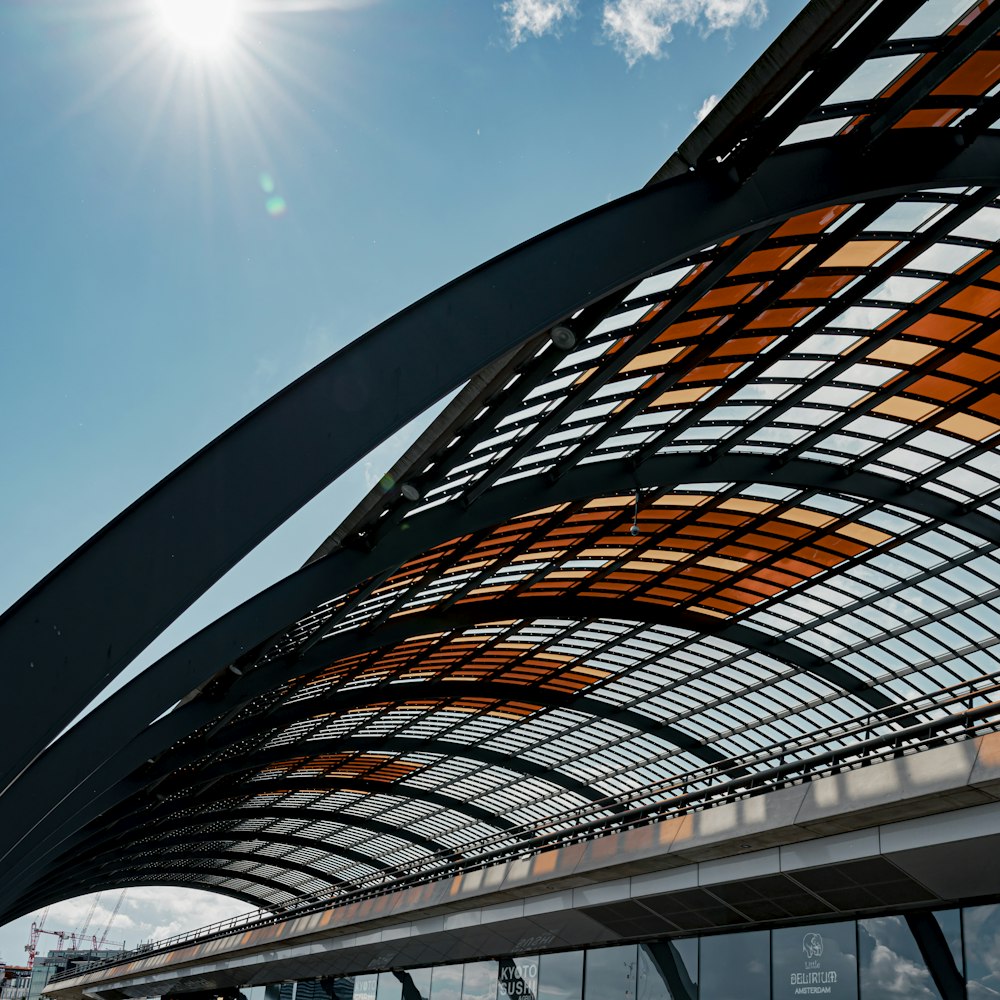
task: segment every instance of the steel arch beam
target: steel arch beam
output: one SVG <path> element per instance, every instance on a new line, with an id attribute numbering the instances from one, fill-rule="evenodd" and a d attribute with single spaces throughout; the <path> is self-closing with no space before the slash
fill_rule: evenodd
<path id="1" fill-rule="evenodd" d="M 328 873 L 313 870 L 291 862 L 265 855 L 257 856 L 226 850 L 195 849 L 163 854 L 151 858 L 143 859 L 128 851 L 119 851 L 115 856 L 95 865 L 98 859 L 92 856 L 71 860 L 69 864 L 53 871 L 51 878 L 60 882 L 71 880 L 83 880 L 92 874 L 96 879 L 109 870 L 129 870 L 146 866 L 154 868 L 162 864 L 171 864 L 185 862 L 192 859 L 247 863 L 273 867 L 306 876 L 312 880 L 326 882 L 332 889 L 345 886 L 354 887 L 345 880 L 332 878 Z M 224 869 L 212 873 L 221 875 Z"/>
<path id="2" fill-rule="evenodd" d="M 155 825 L 155 830 L 185 829 L 201 822 L 209 823 L 226 822 L 238 823 L 256 819 L 276 821 L 289 819 L 306 823 L 330 822 L 365 830 L 378 836 L 388 836 L 433 855 L 441 853 L 442 848 L 440 844 L 411 830 L 401 829 L 371 818 L 345 813 L 341 811 L 296 807 L 269 806 L 246 808 L 224 806 L 191 815 L 162 817 Z M 35 901 L 38 897 L 40 883 L 65 863 L 68 852 L 63 850 L 47 864 L 40 863 L 30 871 L 12 869 L 4 882 L 4 896 L 0 909 L 0 924 L 37 907 Z M 103 828 L 99 831 L 84 831 L 73 841 L 80 851 L 87 850 L 107 829 Z M 117 831 L 119 825 L 112 820 L 111 829 Z M 122 832 L 131 832 L 132 828 L 127 827 Z M 151 828 L 147 823 L 146 832 Z"/>
<path id="3" fill-rule="evenodd" d="M 254 856 L 233 851 L 200 849 L 160 855 L 154 858 L 142 859 L 126 853 L 122 853 L 104 861 L 96 868 L 90 870 L 89 859 L 77 861 L 72 859 L 69 864 L 53 870 L 48 880 L 62 883 L 71 880 L 85 880 L 90 877 L 100 878 L 108 871 L 132 871 L 147 867 L 155 869 L 165 864 L 175 867 L 193 860 L 248 863 L 276 868 L 302 875 L 316 882 L 325 882 L 332 892 L 342 888 L 354 889 L 353 885 L 344 879 L 337 879 L 324 872 L 303 867 L 281 858 L 273 858 L 269 855 Z M 208 873 L 215 875 L 223 875 L 228 869 L 222 868 Z M 262 882 L 267 876 L 257 876 Z M 189 869 L 193 872 L 204 869 Z"/>
<path id="4" fill-rule="evenodd" d="M 128 775 L 220 712 L 218 704 L 197 698 L 148 726 L 128 745 L 116 746 L 115 729 L 147 714 L 145 703 L 160 704 L 165 689 L 171 704 L 179 694 L 172 682 L 199 663 L 204 676 L 224 662 L 211 659 L 215 651 L 256 630 L 261 621 L 290 621 L 336 594 L 449 538 L 477 531 L 526 511 L 568 501 L 641 488 L 664 488 L 680 482 L 731 482 L 741 485 L 765 483 L 796 489 L 815 489 L 897 506 L 960 528 L 1000 546 L 1000 524 L 932 490 L 907 490 L 905 483 L 866 472 L 847 473 L 835 465 L 799 459 L 777 466 L 769 456 L 742 454 L 707 460 L 700 454 L 661 455 L 633 471 L 618 461 L 581 466 L 551 485 L 535 479 L 517 481 L 492 490 L 467 510 L 458 503 L 442 505 L 411 521 L 408 530 L 377 539 L 371 552 L 343 549 L 306 567 L 241 605 L 178 647 L 106 701 L 61 740 L 7 795 L 23 825 L 0 831 L 19 888 L 73 832 L 142 789 L 143 782 Z M 49 822 L 49 830 L 15 855 L 10 850 L 47 815 L 45 794 L 59 788 L 60 815 Z M 233 684 L 252 692 L 271 686 L 252 672 Z M 9 895 L 0 890 L 0 900 L 13 898 L 14 884 Z M 89 769 L 77 770 L 89 758 Z"/>
<path id="5" fill-rule="evenodd" d="M 647 188 L 560 225 L 456 279 L 370 331 L 263 404 L 172 473 L 81 547 L 0 617 L 0 659 L 8 677 L 12 751 L 0 774 L 2 790 L 125 665 L 178 615 L 275 528 L 375 446 L 481 368 L 573 312 L 702 247 L 824 205 L 949 184 L 995 183 L 1000 137 L 985 134 L 961 150 L 948 130 L 920 129 L 886 135 L 867 157 L 858 157 L 852 144 L 837 140 L 788 147 L 763 162 L 753 177 L 735 190 L 721 178 L 699 172 Z M 62 676 L 44 723 L 28 712 L 39 676 Z M 253 504 L 245 503 L 245 469 L 259 469 Z M 381 386 L 377 406 L 365 406 L 376 382 Z M 347 426 L 352 432 L 338 435 L 332 429 Z"/>
<path id="6" fill-rule="evenodd" d="M 460 813 L 501 830 L 513 830 L 514 824 L 481 807 L 429 789 L 351 777 L 301 777 L 281 778 L 266 782 L 225 781 L 220 779 L 231 777 L 246 769 L 234 761 L 232 770 L 220 770 L 205 778 L 205 791 L 196 793 L 186 802 L 185 809 L 197 808 L 206 803 L 216 804 L 237 798 L 264 795 L 290 794 L 305 791 L 358 793 L 362 795 L 384 795 L 424 802 L 450 811 Z M 140 805 L 115 817 L 116 836 L 119 830 L 142 830 L 169 817 L 176 802 L 170 799 L 151 808 Z M 278 750 L 273 759 L 280 760 L 286 756 Z M 433 842 L 435 851 L 445 850 L 442 845 Z M 188 789 L 171 789 L 170 795 Z M 86 850 L 82 845 L 74 853 Z"/>
<path id="7" fill-rule="evenodd" d="M 185 887 L 213 890 L 214 886 L 204 882 L 197 884 L 196 878 L 199 874 L 207 877 L 232 878 L 282 893 L 294 899 L 301 895 L 292 886 L 249 872 L 222 870 L 207 870 L 200 872 L 171 863 L 166 859 L 149 864 L 145 870 L 151 878 L 170 873 L 190 876 L 190 881 L 178 882 Z M 93 876 L 89 879 L 72 877 L 48 883 L 43 890 L 50 897 L 57 900 L 122 886 L 149 884 L 144 879 L 142 870 L 129 871 L 115 870 L 108 873 L 107 880 Z M 262 897 L 251 898 L 256 905 L 267 907 L 267 903 Z"/>
<path id="8" fill-rule="evenodd" d="M 288 834 L 270 833 L 263 835 L 249 831 L 207 831 L 203 830 L 195 833 L 175 835 L 153 840 L 147 840 L 124 849 L 137 850 L 141 845 L 152 851 L 175 846 L 234 842 L 250 844 L 256 842 L 279 844 L 293 848 L 324 852 L 329 856 L 366 866 L 377 872 L 390 873 L 396 870 L 375 857 L 338 845 L 329 845 L 324 841 Z M 124 846 L 110 840 L 96 848 L 90 857 L 95 858 L 122 851 Z M 338 879 L 338 883 L 348 884 L 346 880 Z"/>
<path id="9" fill-rule="evenodd" d="M 436 679 L 405 684 L 377 686 L 332 692 L 328 695 L 287 706 L 266 718 L 280 727 L 317 713 L 332 714 L 365 707 L 376 702 L 438 701 L 446 705 L 454 699 L 475 698 L 503 703 L 513 701 L 537 704 L 546 709 L 563 709 L 626 725 L 644 734 L 658 737 L 710 764 L 720 763 L 725 757 L 694 736 L 637 711 L 622 708 L 590 696 L 494 680 Z M 257 760 L 282 760 L 284 747 L 268 752 L 247 755 L 218 763 L 195 778 L 208 780 L 218 775 L 233 774 L 254 766 Z"/>
<path id="10" fill-rule="evenodd" d="M 280 807 L 276 805 L 250 808 L 223 807 L 185 816 L 169 816 L 156 823 L 155 830 L 185 829 L 200 823 L 237 823 L 258 819 L 270 821 L 291 820 L 307 823 L 330 822 L 365 830 L 379 836 L 388 836 L 433 855 L 442 853 L 440 844 L 411 830 L 401 829 L 371 818 L 344 813 L 340 811 L 297 807 Z M 12 872 L 8 881 L 12 889 L 30 883 L 19 897 L 8 891 L 0 913 L 0 924 L 61 897 L 43 896 L 41 882 L 58 869 L 66 856 L 65 851 L 42 871 L 37 879 L 31 881 L 20 872 Z M 88 842 L 84 838 L 80 850 L 87 850 Z M 460 853 L 452 851 L 451 856 L 460 857 Z"/>
<path id="11" fill-rule="evenodd" d="M 166 877 L 164 878 L 148 878 L 142 881 L 132 881 L 124 880 L 108 884 L 105 889 L 110 890 L 117 888 L 136 888 L 144 886 L 153 886 L 171 888 L 196 889 L 213 892 L 250 905 L 256 908 L 263 908 L 273 912 L 271 905 L 252 895 L 235 890 L 202 884 L 193 885 L 189 882 Z M 28 910 L 40 909 L 68 898 L 64 895 L 51 895 L 39 896 L 40 902 L 29 905 Z M 1 915 L 0 919 L 7 919 Z"/>
<path id="12" fill-rule="evenodd" d="M 381 624 L 376 629 L 341 633 L 314 645 L 295 661 L 295 669 L 309 671 L 322 668 L 344 657 L 375 651 L 430 632 L 455 630 L 501 620 L 561 619 L 578 622 L 603 620 L 614 620 L 679 628 L 695 634 L 716 636 L 820 678 L 833 687 L 854 695 L 877 710 L 891 708 L 891 699 L 842 668 L 788 641 L 774 639 L 758 629 L 680 609 L 630 599 L 574 598 L 526 595 L 519 597 L 498 597 L 486 602 L 459 604 L 410 615 Z"/>
<path id="13" fill-rule="evenodd" d="M 607 796 L 597 792 L 582 781 L 526 759 L 477 746 L 432 737 L 422 738 L 401 736 L 367 737 L 354 734 L 345 734 L 329 740 L 304 740 L 284 745 L 274 750 L 274 760 L 278 761 L 288 756 L 306 753 L 329 753 L 331 745 L 337 746 L 336 752 L 385 752 L 397 754 L 430 753 L 451 759 L 467 759 L 491 766 L 499 767 L 523 776 L 539 778 L 591 802 L 606 802 Z M 179 759 L 173 755 L 165 760 L 168 770 L 153 772 L 167 774 L 179 767 L 184 767 L 201 759 L 215 744 L 199 747 L 199 752 Z"/>

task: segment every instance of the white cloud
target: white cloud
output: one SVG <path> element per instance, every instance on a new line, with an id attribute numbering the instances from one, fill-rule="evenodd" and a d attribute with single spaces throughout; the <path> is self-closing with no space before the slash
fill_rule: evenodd
<path id="1" fill-rule="evenodd" d="M 696 114 L 696 122 L 700 123 L 712 110 L 719 102 L 720 96 L 716 94 L 711 94 L 703 101 Z"/>
<path id="2" fill-rule="evenodd" d="M 216 893 L 177 887 L 146 887 L 129 888 L 116 915 L 111 919 L 119 894 L 118 890 L 101 893 L 95 907 L 93 894 L 58 902 L 49 907 L 45 926 L 52 930 L 79 931 L 93 908 L 86 936 L 96 935 L 99 939 L 107 928 L 108 947 L 125 942 L 130 948 L 144 941 L 155 940 L 191 930 L 253 910 L 252 906 Z M 39 943 L 43 953 L 58 945 L 54 937 L 45 934 Z M 19 949 L 4 940 L 5 950 L 15 955 Z M 32 916 L 37 920 L 42 915 L 39 911 Z M 19 935 L 26 939 L 26 930 Z"/>
<path id="3" fill-rule="evenodd" d="M 561 24 L 565 19 L 576 16 L 578 9 L 578 0 L 504 0 L 500 5 L 500 12 L 506 21 L 512 45 L 517 45 L 530 36 L 536 37 L 557 32 Z"/>
<path id="4" fill-rule="evenodd" d="M 731 29 L 744 22 L 752 26 L 760 25 L 767 13 L 766 0 L 605 0 L 603 15 L 604 32 L 625 56 L 630 65 L 644 57 L 661 58 L 665 53 L 665 48 L 672 39 L 675 26 L 682 24 L 700 28 L 706 34 L 714 31 Z"/>

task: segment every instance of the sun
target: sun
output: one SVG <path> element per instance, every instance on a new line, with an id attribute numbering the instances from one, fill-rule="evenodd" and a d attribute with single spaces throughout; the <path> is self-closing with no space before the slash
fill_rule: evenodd
<path id="1" fill-rule="evenodd" d="M 239 18 L 239 0 L 155 0 L 162 25 L 174 42 L 189 54 L 202 57 L 215 57 L 224 53 L 235 39 Z"/>

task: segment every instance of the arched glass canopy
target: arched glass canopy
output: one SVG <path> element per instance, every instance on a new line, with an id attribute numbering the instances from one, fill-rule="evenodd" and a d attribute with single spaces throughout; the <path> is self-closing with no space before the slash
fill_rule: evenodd
<path id="1" fill-rule="evenodd" d="M 167 657 L 19 773 L 0 797 L 5 821 L 0 919 L 88 890 L 159 882 L 212 888 L 271 908 L 350 898 L 746 794 L 995 728 L 1000 670 L 1000 251 L 1000 3 L 815 1 L 657 173 L 648 197 L 703 188 L 705 226 L 726 218 L 721 238 L 573 303 L 498 357 L 469 318 L 465 337 L 485 367 L 303 569 Z M 59 583 L 59 570 L 0 623 L 22 645 L 25 616 Z M 531 267 L 522 274 L 526 297 L 575 261 L 553 256 L 548 274 Z M 775 210 L 777 184 L 818 191 L 813 203 Z M 193 582 L 162 595 L 161 620 L 191 597 Z M 501 326 L 509 303 L 484 299 L 479 307 Z M 600 217 L 609 229 L 630 225 L 627 205 Z M 153 493 L 128 517 L 163 517 Z M 515 268 L 516 255 L 476 271 L 488 287 L 492 268 Z M 570 225 L 538 239 L 542 249 L 574 232 Z M 380 359 L 376 330 L 367 341 L 369 371 Z M 467 294 L 459 283 L 436 294 L 441 302 Z M 115 525 L 91 547 L 113 551 Z"/>

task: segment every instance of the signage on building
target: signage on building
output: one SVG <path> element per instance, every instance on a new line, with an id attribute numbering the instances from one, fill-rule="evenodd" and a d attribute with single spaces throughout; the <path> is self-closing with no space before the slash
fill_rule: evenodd
<path id="1" fill-rule="evenodd" d="M 845 923 L 779 930 L 775 931 L 772 939 L 773 957 L 772 980 L 775 1000 L 808 1000 L 813 997 L 834 1000 L 857 1000 L 857 973 L 856 942 L 853 924 Z"/>

